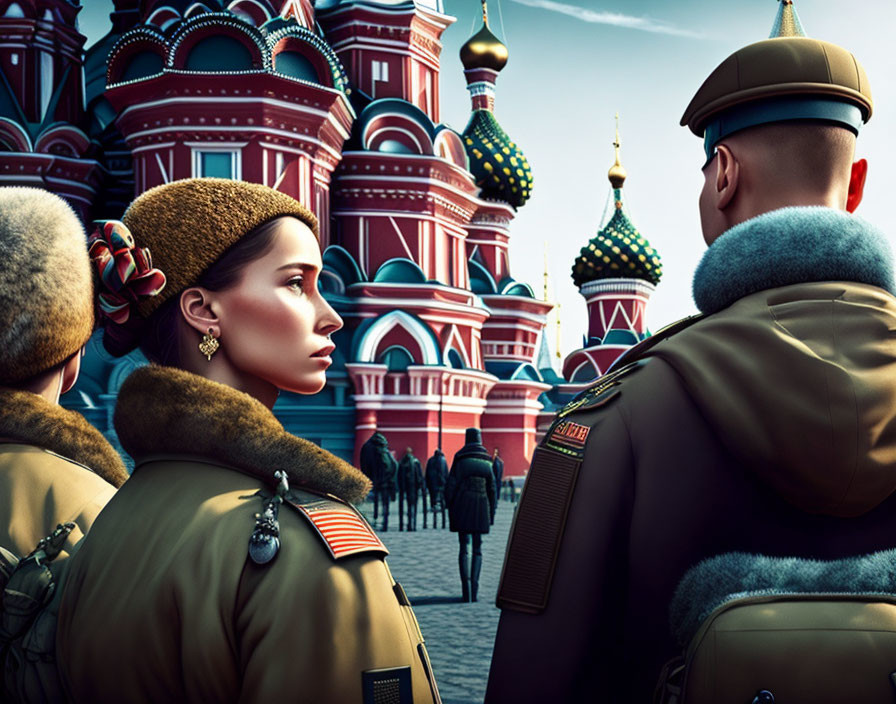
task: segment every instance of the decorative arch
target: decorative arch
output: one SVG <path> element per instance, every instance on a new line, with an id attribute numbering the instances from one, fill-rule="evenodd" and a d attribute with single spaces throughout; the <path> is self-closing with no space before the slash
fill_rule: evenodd
<path id="1" fill-rule="evenodd" d="M 414 357 L 406 348 L 400 345 L 392 345 L 380 354 L 377 360 L 378 364 L 385 364 L 390 372 L 402 372 L 406 371 L 408 367 L 414 363 Z"/>
<path id="2" fill-rule="evenodd" d="M 256 0 L 234 0 L 227 6 L 227 10 L 245 18 L 249 19 L 254 26 L 259 27 L 272 18 L 268 8 L 265 4 Z"/>
<path id="3" fill-rule="evenodd" d="M 79 157 L 85 153 L 89 145 L 89 139 L 85 133 L 76 127 L 63 123 L 58 123 L 48 127 L 38 137 L 34 148 L 34 152 L 53 154 L 64 156 Z"/>
<path id="4" fill-rule="evenodd" d="M 497 291 L 497 285 L 494 279 L 488 270 L 479 262 L 472 258 L 468 260 L 468 270 L 471 289 L 473 292 L 482 295 L 495 294 Z"/>
<path id="5" fill-rule="evenodd" d="M 472 366 L 469 356 L 467 354 L 465 345 L 456 326 L 452 324 L 443 349 L 443 358 L 448 362 L 450 366 L 454 367 L 455 365 L 452 361 L 452 353 L 460 356 L 461 366 L 455 368 L 467 368 Z"/>
<path id="6" fill-rule="evenodd" d="M 598 377 L 599 373 L 597 369 L 591 361 L 587 359 L 576 367 L 570 376 L 570 383 L 582 383 L 590 381 Z"/>
<path id="7" fill-rule="evenodd" d="M 375 275 L 373 281 L 383 283 L 409 283 L 414 284 L 425 283 L 427 280 L 425 275 L 421 268 L 414 262 L 408 259 L 402 258 L 393 258 L 385 262 L 380 266 Z"/>
<path id="8" fill-rule="evenodd" d="M 167 29 L 172 23 L 182 19 L 180 13 L 174 8 L 167 5 L 154 9 L 146 21 L 146 24 L 155 26 L 162 30 Z"/>
<path id="9" fill-rule="evenodd" d="M 517 281 L 511 277 L 507 277 L 502 279 L 498 286 L 498 293 L 502 295 L 508 295 L 521 296 L 531 298 L 535 298 L 534 292 L 529 284 Z"/>
<path id="10" fill-rule="evenodd" d="M 258 29 L 228 13 L 207 13 L 190 19 L 182 24 L 172 37 L 169 67 L 177 69 L 204 72 L 224 72 L 262 70 L 270 67 L 270 52 L 262 34 Z"/>
<path id="11" fill-rule="evenodd" d="M 111 86 L 126 81 L 139 80 L 162 72 L 169 58 L 164 35 L 157 27 L 144 25 L 126 33 L 114 44 L 110 52 L 107 67 L 107 84 Z"/>
<path id="12" fill-rule="evenodd" d="M 202 2 L 195 2 L 189 6 L 183 14 L 183 18 L 187 19 L 212 12 L 212 10 Z"/>
<path id="13" fill-rule="evenodd" d="M 398 328 L 407 333 L 419 349 L 420 355 L 414 357 L 418 362 L 427 365 L 441 365 L 441 359 L 438 340 L 430 328 L 418 318 L 404 311 L 394 310 L 381 317 L 368 320 L 357 330 L 353 360 L 359 362 L 373 363 L 378 357 L 377 353 L 387 336 Z"/>
<path id="14" fill-rule="evenodd" d="M 362 112 L 358 121 L 358 132 L 362 146 L 365 150 L 428 155 L 434 155 L 433 144 L 435 128 L 428 116 L 417 107 L 400 100 L 389 98 L 372 101 Z"/>
<path id="15" fill-rule="evenodd" d="M 469 159 L 460 136 L 450 128 L 444 125 L 439 125 L 436 129 L 436 133 L 433 145 L 435 155 L 450 162 L 464 170 L 469 171 Z"/>
<path id="16" fill-rule="evenodd" d="M 286 35 L 279 39 L 271 48 L 273 72 L 292 78 L 329 87 L 335 87 L 332 72 L 326 58 L 318 51 L 301 38 L 295 35 Z"/>
<path id="17" fill-rule="evenodd" d="M 5 145 L 9 147 L 8 151 L 19 152 L 30 152 L 34 151 L 30 136 L 19 124 L 8 118 L 0 117 L 0 151 L 3 151 L 2 146 Z"/>
<path id="18" fill-rule="evenodd" d="M 285 57 L 288 63 L 277 69 L 276 55 L 284 51 L 294 53 L 309 61 L 314 68 L 317 75 L 316 83 L 342 91 L 348 89 L 348 79 L 345 69 L 334 51 L 327 42 L 314 32 L 293 20 L 287 20 L 278 16 L 265 23 L 260 30 L 265 37 L 271 58 L 271 66 L 281 75 L 306 80 L 300 76 L 296 76 L 290 73 L 300 61 L 296 56 Z M 288 62 L 293 58 L 292 67 Z"/>
<path id="19" fill-rule="evenodd" d="M 331 270 L 337 275 L 345 287 L 357 283 L 368 281 L 360 267 L 351 254 L 345 249 L 338 245 L 330 245 L 324 252 L 322 256 L 323 271 Z"/>

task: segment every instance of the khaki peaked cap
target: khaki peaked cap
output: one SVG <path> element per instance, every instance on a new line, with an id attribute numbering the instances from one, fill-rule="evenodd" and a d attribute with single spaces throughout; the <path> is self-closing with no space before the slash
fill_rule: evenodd
<path id="1" fill-rule="evenodd" d="M 851 52 L 832 43 L 805 37 L 780 37 L 753 43 L 736 51 L 719 65 L 704 82 L 687 107 L 680 124 L 688 126 L 693 133 L 702 138 L 706 125 L 720 113 L 738 105 L 778 97 L 806 97 L 829 98 L 853 104 L 859 108 L 866 123 L 870 117 L 873 107 L 868 76 Z"/>
<path id="2" fill-rule="evenodd" d="M 152 188 L 141 195 L 129 206 L 122 219 L 134 238 L 137 246 L 149 248 L 153 266 L 165 274 L 167 283 L 158 295 L 143 299 L 136 308 L 145 319 L 163 303 L 197 282 L 204 272 L 241 238 L 260 226 L 278 217 L 292 216 L 304 223 L 318 236 L 318 223 L 311 211 L 290 196 L 267 186 L 243 181 L 218 178 L 193 178 L 180 180 Z"/>

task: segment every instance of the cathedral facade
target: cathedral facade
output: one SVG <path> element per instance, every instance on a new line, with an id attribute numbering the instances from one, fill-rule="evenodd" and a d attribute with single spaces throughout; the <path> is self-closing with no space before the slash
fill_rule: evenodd
<path id="1" fill-rule="evenodd" d="M 499 447 L 509 475 L 523 474 L 553 409 L 602 372 L 623 349 L 647 335 L 643 309 L 656 278 L 638 255 L 649 255 L 619 221 L 612 225 L 620 240 L 607 246 L 614 262 L 588 259 L 576 281 L 587 300 L 592 322 L 584 346 L 567 359 L 562 379 L 546 363 L 545 321 L 553 306 L 512 276 L 509 249 L 513 218 L 533 192 L 533 175 L 521 148 L 505 133 L 494 113 L 497 80 L 508 59 L 508 50 L 490 30 L 485 0 L 481 26 L 460 51 L 471 100 L 470 122 L 459 133 L 440 122 L 441 35 L 453 22 L 439 0 L 114 0 L 108 35 L 85 51 L 74 21 L 80 6 L 67 0 L 0 0 L 0 184 L 44 186 L 68 199 L 85 220 L 119 218 L 134 195 L 175 179 L 210 176 L 248 180 L 277 188 L 311 208 L 320 220 L 323 293 L 344 319 L 325 390 L 310 398 L 284 392 L 273 409 L 287 429 L 357 463 L 360 446 L 378 428 L 399 456 L 407 446 L 423 459 L 440 446 L 449 457 L 462 445 L 465 427 L 481 427 L 487 448 Z M 143 360 L 138 353 L 122 360 L 109 357 L 94 337 L 76 389 L 62 399 L 115 439 L 110 416 L 119 385 Z M 618 244 L 634 257 L 635 267 L 612 251 Z M 616 192 L 621 218 L 621 181 Z"/>

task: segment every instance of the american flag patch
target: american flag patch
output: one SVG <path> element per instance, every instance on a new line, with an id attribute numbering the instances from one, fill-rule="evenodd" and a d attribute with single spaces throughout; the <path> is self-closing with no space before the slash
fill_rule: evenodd
<path id="1" fill-rule="evenodd" d="M 306 503 L 299 503 L 287 499 L 287 501 L 309 520 L 325 543 L 333 558 L 338 559 L 365 552 L 380 552 L 385 555 L 389 554 L 388 550 L 362 516 L 349 506 L 330 500 L 317 500 Z"/>

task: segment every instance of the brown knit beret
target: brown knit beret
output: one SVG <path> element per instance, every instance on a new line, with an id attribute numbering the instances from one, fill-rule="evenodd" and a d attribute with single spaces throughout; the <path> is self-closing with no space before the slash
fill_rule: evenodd
<path id="1" fill-rule="evenodd" d="M 278 217 L 291 215 L 304 223 L 318 236 L 317 219 L 308 209 L 290 196 L 269 187 L 244 181 L 215 178 L 194 178 L 176 181 L 153 188 L 140 195 L 129 207 L 122 220 L 136 240 L 136 245 L 150 249 L 153 265 L 165 274 L 168 282 L 158 295 L 144 299 L 136 306 L 140 315 L 146 318 L 162 304 L 195 283 L 202 275 L 227 249 L 256 228 Z"/>
<path id="2" fill-rule="evenodd" d="M 77 352 L 87 341 L 93 330 L 93 290 L 84 229 L 77 215 L 63 199 L 45 190 L 27 187 L 1 187 L 0 192 L 0 384 L 9 385 L 21 382 L 49 369 Z"/>

